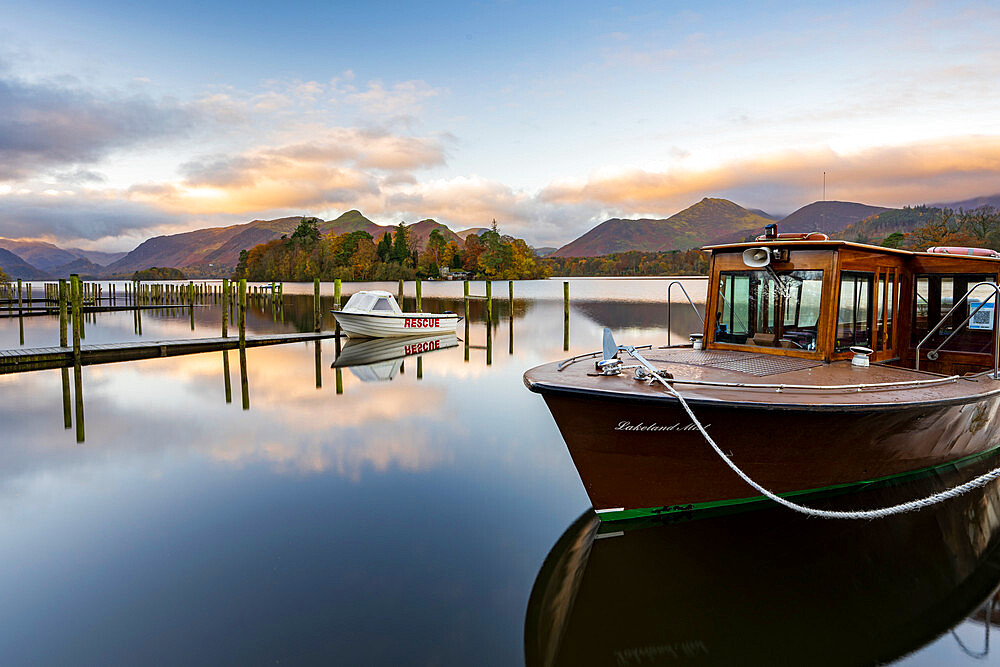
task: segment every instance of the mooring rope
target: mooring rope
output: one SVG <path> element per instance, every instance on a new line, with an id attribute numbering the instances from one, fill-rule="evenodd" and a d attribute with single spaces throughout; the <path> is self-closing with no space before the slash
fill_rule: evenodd
<path id="1" fill-rule="evenodd" d="M 740 477 L 748 484 L 763 495 L 786 508 L 811 516 L 826 518 L 851 519 L 874 519 L 887 517 L 924 508 L 958 496 L 971 490 L 980 487 L 1000 477 L 1000 466 L 974 479 L 945 491 L 934 494 L 925 498 L 910 501 L 880 509 L 852 511 L 835 511 L 810 508 L 790 501 L 768 490 L 753 480 L 728 457 L 711 437 L 679 392 L 659 375 L 654 374 L 653 378 L 661 383 L 680 403 L 694 424 L 718 456 Z"/>

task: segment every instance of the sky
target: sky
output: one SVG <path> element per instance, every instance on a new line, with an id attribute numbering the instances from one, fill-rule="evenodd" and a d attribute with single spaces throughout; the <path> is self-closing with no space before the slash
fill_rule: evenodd
<path id="1" fill-rule="evenodd" d="M 707 197 L 721 197 L 780 216 L 824 197 L 828 199 L 889 206 L 953 201 L 1000 193 L 1000 6 L 993 2 L 628 2 L 281 2 L 0 2 L 0 235 L 100 250 L 129 250 L 150 236 L 294 215 L 331 218 L 355 208 L 380 225 L 434 218 L 456 230 L 491 224 L 538 247 L 563 245 L 609 217 L 667 217 Z"/>

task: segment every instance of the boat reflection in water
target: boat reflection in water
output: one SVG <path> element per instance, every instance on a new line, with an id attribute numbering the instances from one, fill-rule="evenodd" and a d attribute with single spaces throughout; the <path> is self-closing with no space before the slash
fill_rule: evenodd
<path id="1" fill-rule="evenodd" d="M 525 650 L 528 665 L 763 664 L 872 664 L 892 661 L 931 642 L 970 615 L 995 593 L 1000 576 L 1000 481 L 920 511 L 871 522 L 807 518 L 780 507 L 665 523 L 669 517 L 602 524 L 591 510 L 579 518 L 554 545 L 535 580 L 526 615 Z M 968 469 L 939 473 L 916 481 L 814 502 L 828 509 L 882 507 L 940 491 L 998 464 L 995 458 Z"/>
<path id="2" fill-rule="evenodd" d="M 349 339 L 331 367 L 338 369 L 350 368 L 351 372 L 363 382 L 382 382 L 392 380 L 400 370 L 404 359 L 409 356 L 424 355 L 437 350 L 455 347 L 459 344 L 455 333 L 407 337 L 358 339 Z"/>

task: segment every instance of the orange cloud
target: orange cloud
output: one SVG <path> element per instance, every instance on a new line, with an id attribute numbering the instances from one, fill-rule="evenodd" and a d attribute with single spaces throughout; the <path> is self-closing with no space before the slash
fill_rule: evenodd
<path id="1" fill-rule="evenodd" d="M 542 201 L 560 204 L 589 203 L 635 210 L 673 210 L 690 204 L 693 198 L 714 194 L 743 193 L 747 205 L 764 205 L 764 200 L 784 199 L 795 208 L 820 198 L 822 173 L 827 172 L 828 198 L 890 205 L 913 204 L 991 194 L 1000 189 L 1000 136 L 965 136 L 898 146 L 880 146 L 849 154 L 823 148 L 788 151 L 731 162 L 708 169 L 652 172 L 636 168 L 616 169 L 596 172 L 584 181 L 557 181 L 542 190 L 539 197 Z"/>

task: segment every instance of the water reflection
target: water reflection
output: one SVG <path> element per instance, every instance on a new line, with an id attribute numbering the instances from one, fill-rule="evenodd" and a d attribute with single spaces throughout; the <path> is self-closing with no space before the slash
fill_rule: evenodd
<path id="1" fill-rule="evenodd" d="M 675 523 L 600 524 L 593 512 L 584 513 L 558 540 L 538 573 L 528 606 L 525 628 L 526 659 L 529 665 L 633 665 L 682 661 L 686 664 L 883 664 L 920 648 L 960 622 L 995 593 L 1000 576 L 1000 481 L 929 509 L 872 522 L 815 520 L 778 508 Z M 943 490 L 976 474 L 963 470 L 825 502 L 831 507 L 884 506 Z M 984 472 L 998 463 L 994 459 L 979 465 Z"/>
<path id="2" fill-rule="evenodd" d="M 338 353 L 332 368 L 338 369 L 347 368 L 359 379 L 364 382 L 382 382 L 392 380 L 400 370 L 406 357 L 417 356 L 417 376 L 422 379 L 422 355 L 458 346 L 458 340 L 455 334 L 412 337 L 363 339 L 349 339 Z"/>

